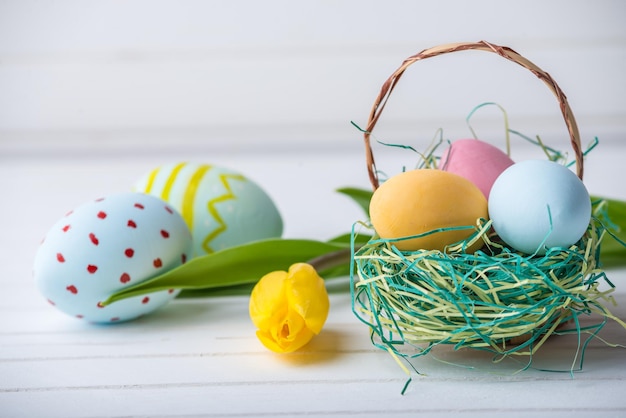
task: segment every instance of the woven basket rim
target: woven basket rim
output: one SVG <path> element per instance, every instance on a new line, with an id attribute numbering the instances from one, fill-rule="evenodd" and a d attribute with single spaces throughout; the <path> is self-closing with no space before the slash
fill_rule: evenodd
<path id="1" fill-rule="evenodd" d="M 570 137 L 570 141 L 576 160 L 576 174 L 582 181 L 584 173 L 584 160 L 579 131 L 575 117 L 568 102 L 565 94 L 551 75 L 529 60 L 509 47 L 499 45 L 482 40 L 477 42 L 466 42 L 445 44 L 425 49 L 405 59 L 402 63 L 383 84 L 379 93 L 375 100 L 370 112 L 366 128 L 363 132 L 364 136 L 365 151 L 367 171 L 373 190 L 377 189 L 380 185 L 373 152 L 370 137 L 382 113 L 391 94 L 402 76 L 408 67 L 421 60 L 445 54 L 462 51 L 473 50 L 491 52 L 519 65 L 528 70 L 541 80 L 555 96 L 557 100 Z"/>

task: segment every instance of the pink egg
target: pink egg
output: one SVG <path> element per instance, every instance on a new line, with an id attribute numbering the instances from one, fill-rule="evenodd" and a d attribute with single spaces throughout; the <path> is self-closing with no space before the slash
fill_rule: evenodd
<path id="1" fill-rule="evenodd" d="M 496 147 L 485 142 L 475 139 L 462 139 L 454 141 L 451 145 L 442 155 L 439 167 L 443 170 L 459 175 L 471 181 L 480 189 L 488 200 L 490 191 L 495 181 L 502 172 L 515 162 L 505 153 Z"/>

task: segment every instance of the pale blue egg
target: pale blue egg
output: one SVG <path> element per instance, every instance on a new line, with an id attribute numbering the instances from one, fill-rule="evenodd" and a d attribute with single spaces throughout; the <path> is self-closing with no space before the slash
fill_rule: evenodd
<path id="1" fill-rule="evenodd" d="M 489 215 L 495 231 L 505 243 L 517 250 L 529 254 L 543 254 L 547 248 L 558 247 L 569 247 L 580 240 L 589 226 L 591 215 L 591 203 L 589 194 L 583 182 L 568 168 L 557 163 L 545 160 L 527 160 L 512 165 L 499 176 L 494 183 L 488 201 Z"/>
<path id="2" fill-rule="evenodd" d="M 194 252 L 196 256 L 210 254 L 223 249 L 262 239 L 280 237 L 283 230 L 282 218 L 274 202 L 262 188 L 250 179 L 235 171 L 214 165 L 191 163 L 177 163 L 164 165 L 149 172 L 135 184 L 134 190 L 156 196 L 168 202 L 180 212 L 192 233 L 194 241 Z"/>
<path id="3" fill-rule="evenodd" d="M 100 304 L 114 292 L 161 274 L 186 262 L 191 257 L 192 247 L 191 235 L 183 219 L 167 202 L 149 195 L 137 193 L 121 193 L 87 203 L 70 212 L 51 227 L 38 249 L 34 264 L 34 277 L 39 290 L 50 303 L 67 314 L 95 323 L 121 322 L 136 318 L 158 309 L 176 296 L 180 292 L 174 289 L 151 293 L 127 299 L 105 306 Z"/>

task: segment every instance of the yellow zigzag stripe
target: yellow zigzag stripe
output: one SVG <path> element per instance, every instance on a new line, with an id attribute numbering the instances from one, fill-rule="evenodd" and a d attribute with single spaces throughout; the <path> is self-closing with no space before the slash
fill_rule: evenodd
<path id="1" fill-rule="evenodd" d="M 208 210 L 219 226 L 209 234 L 204 240 L 202 244 L 204 250 L 208 253 L 213 253 L 214 251 L 208 244 L 227 229 L 227 225 L 223 220 L 215 206 L 218 203 L 236 198 L 227 180 L 230 179 L 245 181 L 244 175 L 232 174 L 221 174 L 219 178 L 227 192 L 209 201 L 207 205 Z"/>

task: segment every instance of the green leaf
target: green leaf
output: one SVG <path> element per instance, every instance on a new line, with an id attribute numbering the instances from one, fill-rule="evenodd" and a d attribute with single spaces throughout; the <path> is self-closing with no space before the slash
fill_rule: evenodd
<path id="1" fill-rule="evenodd" d="M 341 193 L 353 199 L 364 211 L 369 218 L 369 203 L 373 192 L 368 190 L 358 188 L 348 187 L 337 189 L 337 192 Z"/>
<path id="2" fill-rule="evenodd" d="M 199 298 L 210 297 L 233 296 L 249 296 L 253 288 L 256 283 L 245 283 L 243 284 L 213 288 L 191 289 L 183 289 L 181 293 L 176 297 L 181 298 Z"/>
<path id="3" fill-rule="evenodd" d="M 237 285 L 204 289 L 184 289 L 178 296 L 178 298 L 202 298 L 213 297 L 236 296 L 249 296 L 256 282 Z M 336 275 L 333 272 L 323 275 L 326 283 L 326 288 L 329 293 L 344 293 L 349 292 L 349 265 L 343 265 L 336 268 Z"/>
<path id="4" fill-rule="evenodd" d="M 610 233 L 605 236 L 601 244 L 600 251 L 600 260 L 603 268 L 626 266 L 626 202 L 613 199 L 609 199 L 593 196 L 592 201 L 604 200 L 607 204 L 603 219 L 604 223 Z"/>
<path id="5" fill-rule="evenodd" d="M 182 265 L 165 273 L 113 294 L 103 304 L 109 304 L 130 297 L 167 289 L 203 289 L 226 288 L 232 286 L 256 283 L 263 275 L 276 270 L 287 270 L 292 263 L 305 262 L 324 256 L 336 256 L 335 265 L 319 268 L 320 275 L 324 275 L 324 269 L 328 268 L 332 272 L 337 265 L 345 264 L 349 266 L 350 246 L 345 244 L 302 239 L 288 239 L 274 238 L 250 243 L 225 249 L 208 255 L 197 257 Z"/>
<path id="6" fill-rule="evenodd" d="M 346 233 L 333 238 L 327 242 L 332 243 L 351 245 L 352 237 L 352 233 Z M 368 242 L 372 239 L 372 235 L 366 234 L 357 234 L 354 238 L 354 242 L 355 246 L 362 246 Z"/>

